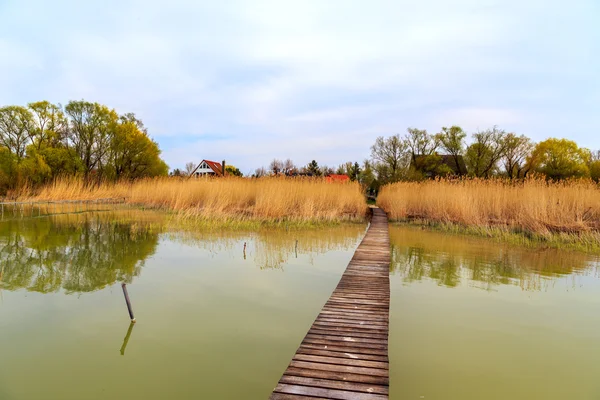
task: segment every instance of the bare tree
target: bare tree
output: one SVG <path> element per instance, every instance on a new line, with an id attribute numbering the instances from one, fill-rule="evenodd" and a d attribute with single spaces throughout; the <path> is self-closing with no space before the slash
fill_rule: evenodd
<path id="1" fill-rule="evenodd" d="M 266 176 L 268 174 L 267 170 L 263 167 L 262 167 L 255 169 L 255 173 L 254 176 L 258 178 Z"/>
<path id="2" fill-rule="evenodd" d="M 196 167 L 197 165 L 193 162 L 189 162 L 185 164 L 185 175 L 190 176 Z"/>
<path id="3" fill-rule="evenodd" d="M 283 163 L 282 172 L 286 175 L 291 175 L 296 171 L 296 167 L 292 160 L 288 158 Z"/>
<path id="4" fill-rule="evenodd" d="M 277 159 L 274 159 L 270 164 L 269 168 L 273 175 L 278 175 L 281 173 L 282 173 L 284 165 L 282 161 Z"/>

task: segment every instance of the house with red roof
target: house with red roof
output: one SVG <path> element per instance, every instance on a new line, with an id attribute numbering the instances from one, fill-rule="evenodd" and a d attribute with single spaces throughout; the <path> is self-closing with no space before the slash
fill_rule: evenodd
<path id="1" fill-rule="evenodd" d="M 225 167 L 225 163 L 224 159 L 221 163 L 213 161 L 207 160 L 202 160 L 195 169 L 191 172 L 190 177 L 211 176 L 224 176 Z"/>
<path id="2" fill-rule="evenodd" d="M 349 182 L 351 180 L 350 179 L 347 175 L 343 174 L 330 174 L 325 177 L 325 178 L 327 182 L 332 183 L 332 182 L 341 183 Z"/>

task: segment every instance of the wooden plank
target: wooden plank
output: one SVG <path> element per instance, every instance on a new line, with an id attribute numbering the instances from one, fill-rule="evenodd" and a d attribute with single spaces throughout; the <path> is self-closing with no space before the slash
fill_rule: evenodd
<path id="1" fill-rule="evenodd" d="M 351 382 L 324 379 L 293 376 L 284 375 L 280 382 L 282 383 L 299 385 L 344 390 L 349 391 L 370 393 L 387 395 L 389 391 L 388 388 L 382 386 Z"/>
<path id="2" fill-rule="evenodd" d="M 388 395 L 384 395 L 338 390 L 325 388 L 305 386 L 284 384 L 286 383 L 279 383 L 274 392 L 316 397 L 317 396 L 328 399 L 351 400 L 375 400 L 388 399 Z"/>
<path id="3" fill-rule="evenodd" d="M 389 385 L 388 339 L 389 331 L 389 274 L 390 254 L 387 215 L 381 210 L 374 207 L 369 228 L 348 265 L 338 284 L 311 327 L 271 395 L 271 400 L 312 399 L 344 399 L 373 400 L 388 399 Z"/>
<path id="4" fill-rule="evenodd" d="M 333 380 L 351 382 L 371 384 L 380 386 L 387 387 L 389 383 L 389 378 L 380 376 L 358 374 L 354 374 L 346 372 L 327 371 L 312 369 L 299 368 L 291 366 L 285 372 L 284 376 L 297 376 Z"/>
<path id="5" fill-rule="evenodd" d="M 373 368 L 388 369 L 389 367 L 388 362 L 384 362 L 370 361 L 350 359 L 334 357 L 319 356 L 300 354 L 297 353 L 294 357 L 295 360 L 302 361 L 316 362 L 323 363 L 340 365 L 355 366 Z"/>

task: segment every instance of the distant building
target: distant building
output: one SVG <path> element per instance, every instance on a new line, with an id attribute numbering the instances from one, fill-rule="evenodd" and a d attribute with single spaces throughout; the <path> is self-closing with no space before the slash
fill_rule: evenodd
<path id="1" fill-rule="evenodd" d="M 202 160 L 195 169 L 191 172 L 190 177 L 209 176 L 223 176 L 225 169 L 225 160 L 220 163 L 214 161 L 206 160 Z"/>
<path id="2" fill-rule="evenodd" d="M 338 183 L 348 182 L 351 180 L 350 179 L 347 175 L 343 174 L 330 174 L 325 177 L 326 181 L 331 183 L 334 182 L 340 182 Z"/>
<path id="3" fill-rule="evenodd" d="M 433 177 L 443 175 L 453 175 L 458 176 L 467 174 L 467 169 L 464 158 L 461 154 L 455 158 L 453 155 L 442 155 L 434 154 L 429 156 L 421 155 L 417 155 L 414 160 L 411 161 L 410 168 L 421 173 L 427 177 Z"/>

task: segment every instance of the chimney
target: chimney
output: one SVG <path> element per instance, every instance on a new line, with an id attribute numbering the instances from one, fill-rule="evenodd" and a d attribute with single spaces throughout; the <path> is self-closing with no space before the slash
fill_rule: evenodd
<path id="1" fill-rule="evenodd" d="M 222 175 L 225 176 L 226 174 L 226 172 L 225 167 L 226 163 L 224 159 L 222 162 Z"/>

